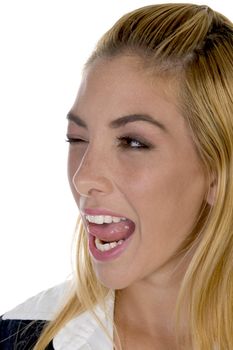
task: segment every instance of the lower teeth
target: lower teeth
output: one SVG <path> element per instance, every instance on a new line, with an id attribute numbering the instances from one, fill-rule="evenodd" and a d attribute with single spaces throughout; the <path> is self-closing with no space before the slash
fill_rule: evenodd
<path id="1" fill-rule="evenodd" d="M 108 243 L 102 243 L 100 239 L 96 238 L 95 240 L 95 244 L 97 249 L 103 252 L 103 251 L 107 251 L 114 248 L 119 245 L 121 245 L 124 241 L 125 240 L 121 240 Z"/>

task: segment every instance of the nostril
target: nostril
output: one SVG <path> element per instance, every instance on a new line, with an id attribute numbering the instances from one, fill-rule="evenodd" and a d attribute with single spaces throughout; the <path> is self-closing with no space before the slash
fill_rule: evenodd
<path id="1" fill-rule="evenodd" d="M 90 177 L 85 179 L 81 179 L 73 178 L 72 183 L 72 185 L 76 192 L 80 195 L 84 197 L 92 197 L 96 196 L 105 195 L 111 193 L 113 189 L 113 187 L 110 181 L 103 179 L 98 178 L 96 179 L 91 179 Z"/>

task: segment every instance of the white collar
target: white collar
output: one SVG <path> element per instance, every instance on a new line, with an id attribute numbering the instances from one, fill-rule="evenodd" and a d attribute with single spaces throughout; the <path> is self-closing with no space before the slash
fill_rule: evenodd
<path id="1" fill-rule="evenodd" d="M 55 350 L 91 350 L 112 350 L 112 344 L 110 340 L 104 331 L 96 320 L 91 312 L 87 311 L 73 319 L 66 324 L 58 333 L 55 337 L 53 341 L 53 345 Z M 108 333 L 112 338 L 113 334 L 113 326 L 112 326 L 114 306 L 114 296 L 112 295 L 107 298 L 106 302 L 109 318 L 108 320 L 103 310 L 98 305 L 94 310 L 95 313 L 106 328 Z"/>
<path id="2" fill-rule="evenodd" d="M 90 311 L 86 311 L 68 322 L 56 335 L 53 340 L 54 350 L 112 350 L 112 344 L 111 342 L 103 330 Z M 64 297 L 67 297 L 70 287 L 70 280 L 64 283 L 49 289 L 27 300 L 12 310 L 3 315 L 3 319 L 26 320 L 43 320 L 48 321 L 52 320 L 61 306 L 64 302 Z M 104 311 L 97 305 L 94 310 L 95 313 L 108 331 L 109 336 L 113 336 L 113 318 L 115 295 L 111 292 L 106 299 L 105 303 L 109 318 L 107 319 Z"/>

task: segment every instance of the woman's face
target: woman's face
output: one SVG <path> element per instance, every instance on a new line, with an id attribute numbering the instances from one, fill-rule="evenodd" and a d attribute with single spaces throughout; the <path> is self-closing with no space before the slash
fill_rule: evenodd
<path id="1" fill-rule="evenodd" d="M 206 183 L 203 171 L 186 123 L 177 106 L 176 87 L 171 80 L 151 79 L 136 57 L 120 56 L 110 60 L 100 59 L 91 64 L 85 71 L 76 100 L 69 114 L 68 136 L 71 140 L 69 151 L 68 171 L 70 185 L 77 204 L 80 210 L 87 232 L 94 269 L 101 282 L 108 287 L 116 289 L 126 287 L 137 281 L 147 278 L 153 278 L 172 256 L 189 233 L 197 217 L 206 192 Z M 99 209 L 98 215 L 105 209 L 131 220 L 108 224 L 88 224 L 83 213 L 87 209 Z M 123 237 L 129 234 L 129 238 L 124 237 L 122 246 L 109 249 L 107 253 L 97 250 L 95 242 L 95 233 L 109 242 L 120 235 L 121 229 Z"/>

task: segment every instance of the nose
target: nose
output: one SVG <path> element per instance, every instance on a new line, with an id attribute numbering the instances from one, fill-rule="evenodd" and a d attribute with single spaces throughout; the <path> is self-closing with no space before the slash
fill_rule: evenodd
<path id="1" fill-rule="evenodd" d="M 93 147 L 86 151 L 78 167 L 73 176 L 72 181 L 74 187 L 78 194 L 84 197 L 88 197 L 101 195 L 105 195 L 110 194 L 113 188 L 113 185 L 111 177 L 111 166 L 109 160 L 107 156 L 103 151 L 99 151 Z"/>

